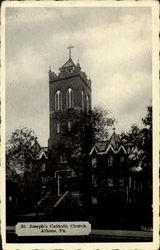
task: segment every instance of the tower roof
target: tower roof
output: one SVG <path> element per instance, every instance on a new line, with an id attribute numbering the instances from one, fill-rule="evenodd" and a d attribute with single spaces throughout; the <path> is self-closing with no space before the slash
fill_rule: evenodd
<path id="1" fill-rule="evenodd" d="M 68 68 L 76 66 L 75 65 L 72 59 L 70 57 L 69 59 L 60 69 L 60 70 L 63 69 Z"/>
<path id="2" fill-rule="evenodd" d="M 57 74 L 53 73 L 55 72 L 51 70 L 51 68 L 50 67 L 48 74 L 49 72 L 49 81 L 51 82 L 70 77 L 76 76 L 80 76 L 80 77 L 87 85 L 91 90 L 91 80 L 87 77 L 86 73 L 81 70 L 81 65 L 80 67 L 79 59 L 76 64 L 74 62 L 71 57 L 71 49 L 74 47 L 70 45 L 68 48 L 69 50 L 69 58 L 59 69 L 59 73 Z"/>

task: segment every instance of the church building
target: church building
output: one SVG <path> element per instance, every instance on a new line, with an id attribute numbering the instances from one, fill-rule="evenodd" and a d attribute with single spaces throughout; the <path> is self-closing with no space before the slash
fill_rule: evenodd
<path id="1" fill-rule="evenodd" d="M 134 203 L 136 208 L 139 203 L 139 198 L 135 199 L 135 191 L 138 190 L 136 197 L 142 197 L 142 184 L 140 176 L 132 176 L 128 167 L 129 162 L 127 148 L 114 130 L 111 136 L 106 142 L 101 137 L 98 142 L 94 143 L 94 139 L 92 119 L 92 96 L 91 81 L 86 74 L 81 68 L 79 61 L 76 63 L 72 60 L 71 53 L 73 46 L 69 46 L 69 59 L 59 68 L 59 72 L 57 75 L 50 67 L 49 72 L 49 129 L 48 152 L 48 162 L 47 167 L 49 179 L 51 178 L 51 188 L 38 204 L 45 202 L 45 208 L 47 200 L 49 201 L 47 208 L 59 207 L 71 210 L 80 207 L 84 211 L 88 211 L 92 218 L 97 218 L 92 223 L 96 223 L 106 224 L 111 226 L 116 224 L 121 225 L 125 222 L 124 218 L 130 218 L 130 214 Z M 50 198 L 48 200 L 48 193 Z"/>

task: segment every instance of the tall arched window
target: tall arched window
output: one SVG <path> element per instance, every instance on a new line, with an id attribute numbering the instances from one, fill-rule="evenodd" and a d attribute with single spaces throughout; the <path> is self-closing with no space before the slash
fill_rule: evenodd
<path id="1" fill-rule="evenodd" d="M 71 131 L 71 121 L 68 121 L 68 131 Z"/>
<path id="2" fill-rule="evenodd" d="M 73 91 L 70 87 L 67 91 L 66 96 L 66 108 L 72 108 L 73 106 Z"/>
<path id="3" fill-rule="evenodd" d="M 89 96 L 87 94 L 86 99 L 86 106 L 87 114 L 89 111 L 90 106 L 89 103 Z"/>
<path id="4" fill-rule="evenodd" d="M 55 110 L 57 111 L 62 110 L 62 92 L 59 90 L 57 90 L 55 94 Z"/>
<path id="5" fill-rule="evenodd" d="M 56 125 L 56 132 L 59 133 L 60 133 L 61 129 L 60 126 L 60 122 L 57 122 Z"/>
<path id="6" fill-rule="evenodd" d="M 81 101 L 82 111 L 84 111 L 84 91 L 82 89 L 81 94 Z"/>

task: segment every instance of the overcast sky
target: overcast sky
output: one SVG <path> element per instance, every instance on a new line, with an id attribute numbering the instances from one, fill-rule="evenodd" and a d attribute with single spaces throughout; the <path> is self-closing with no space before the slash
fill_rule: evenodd
<path id="1" fill-rule="evenodd" d="M 133 123 L 141 124 L 141 118 L 146 114 L 146 106 L 151 104 L 151 91 L 152 77 L 151 64 L 151 12 L 149 7 L 110 7 L 82 8 L 78 7 L 70 8 L 40 8 L 7 8 L 6 15 L 6 118 L 7 136 L 17 128 L 26 126 L 33 129 L 38 136 L 40 144 L 43 146 L 47 145 L 49 130 L 49 117 L 48 70 L 50 65 L 55 72 L 68 60 L 68 50 L 66 49 L 70 43 L 75 47 L 72 52 L 72 58 L 75 63 L 79 59 L 82 68 L 92 80 L 92 102 L 93 106 L 100 105 L 110 110 L 112 115 L 118 120 L 116 127 L 117 131 L 119 132 L 128 130 Z"/>

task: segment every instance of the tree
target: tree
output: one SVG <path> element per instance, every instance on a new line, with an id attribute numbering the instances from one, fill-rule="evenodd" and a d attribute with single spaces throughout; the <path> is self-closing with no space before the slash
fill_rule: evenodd
<path id="1" fill-rule="evenodd" d="M 151 167 L 152 165 L 152 107 L 148 105 L 147 109 L 147 113 L 145 117 L 142 120 L 144 127 L 140 128 L 136 125 L 135 124 L 130 127 L 132 128 L 128 131 L 130 132 L 122 133 L 121 136 L 122 140 L 123 140 L 127 147 L 128 151 L 128 155 L 130 160 L 129 163 L 130 167 L 135 167 L 133 168 L 135 171 L 139 171 L 145 168 Z"/>
<path id="2" fill-rule="evenodd" d="M 7 141 L 6 148 L 6 173 L 7 179 L 14 181 L 16 181 L 15 177 L 19 178 L 19 176 L 23 176 L 26 169 L 31 158 L 34 153 L 35 149 L 35 145 L 37 144 L 37 137 L 34 132 L 30 129 L 24 128 L 20 129 L 17 129 L 12 133 L 11 138 Z"/>
<path id="3" fill-rule="evenodd" d="M 8 196 L 11 191 L 9 187 L 11 182 L 16 184 L 16 190 L 17 190 L 15 195 L 18 200 L 18 207 L 21 211 L 28 207 L 33 207 L 37 199 L 39 199 L 41 192 L 41 178 L 40 180 L 38 165 L 34 158 L 35 158 L 36 153 L 41 149 L 37 141 L 37 137 L 34 132 L 30 129 L 26 128 L 16 129 L 12 134 L 6 145 L 6 172 L 7 186 Z"/>
<path id="4" fill-rule="evenodd" d="M 94 142 L 98 141 L 107 140 L 109 135 L 109 128 L 113 126 L 115 122 L 115 120 L 114 118 L 109 116 L 109 111 L 99 106 L 95 106 L 97 107 L 94 107 L 91 113 L 92 121 L 92 126 L 94 133 Z"/>
<path id="5" fill-rule="evenodd" d="M 74 168 L 78 165 L 83 165 L 83 159 L 88 156 L 93 145 L 99 140 L 107 140 L 109 133 L 109 129 L 114 123 L 114 119 L 109 117 L 109 112 L 101 107 L 94 107 L 93 110 L 88 113 L 79 111 L 72 110 L 68 111 L 69 110 L 63 112 L 63 120 L 61 121 L 61 125 L 62 129 L 60 142 L 54 145 L 51 155 L 51 160 L 58 168 L 58 164 L 60 157 L 64 155 L 66 159 L 65 160 L 69 166 Z M 73 122 L 70 130 L 69 131 L 66 122 L 69 116 Z"/>
<path id="6" fill-rule="evenodd" d="M 147 109 L 147 113 L 145 118 L 142 118 L 142 121 L 145 126 L 146 128 L 147 126 L 147 128 L 151 133 L 152 131 L 152 106 L 148 106 Z"/>

